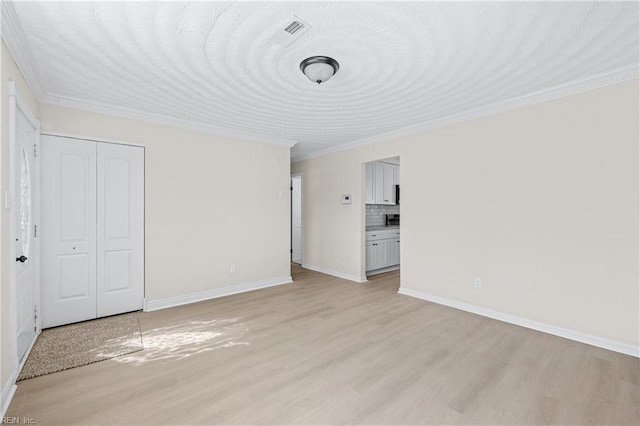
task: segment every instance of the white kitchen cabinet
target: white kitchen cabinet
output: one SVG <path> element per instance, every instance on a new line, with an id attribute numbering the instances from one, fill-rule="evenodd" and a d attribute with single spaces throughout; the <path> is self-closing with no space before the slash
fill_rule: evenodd
<path id="1" fill-rule="evenodd" d="M 379 240 L 367 242 L 366 265 L 366 270 L 373 270 L 383 268 L 387 266 L 387 240 Z"/>
<path id="2" fill-rule="evenodd" d="M 395 187 L 397 180 L 399 166 L 387 163 L 379 162 L 373 162 L 366 165 L 366 180 L 365 184 L 366 188 L 365 200 L 365 204 L 395 205 Z"/>
<path id="3" fill-rule="evenodd" d="M 399 265 L 400 261 L 400 231 L 397 227 L 396 229 L 385 229 L 377 231 L 370 231 L 366 232 L 366 272 Z"/>
<path id="4" fill-rule="evenodd" d="M 388 265 L 396 265 L 400 263 L 400 239 L 392 239 L 386 240 L 387 244 L 386 245 L 386 261 Z"/>
<path id="5" fill-rule="evenodd" d="M 382 167 L 383 173 L 383 183 L 382 200 L 377 200 L 382 204 L 391 205 L 395 205 L 395 166 L 391 164 L 381 163 L 384 166 Z"/>

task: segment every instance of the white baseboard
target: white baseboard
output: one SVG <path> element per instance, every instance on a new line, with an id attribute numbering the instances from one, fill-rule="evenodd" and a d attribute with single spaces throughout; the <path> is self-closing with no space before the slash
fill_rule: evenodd
<path id="1" fill-rule="evenodd" d="M 304 264 L 300 265 L 304 268 L 329 275 L 359 283 L 363 283 L 367 281 L 367 277 L 359 277 L 324 268 L 317 266 L 302 263 Z"/>
<path id="2" fill-rule="evenodd" d="M 0 402 L 0 418 L 4 418 L 7 412 L 8 408 L 15 393 L 17 389 L 16 381 L 18 372 L 14 371 L 5 385 L 2 390 Z"/>
<path id="3" fill-rule="evenodd" d="M 367 271 L 367 276 L 369 276 L 384 273 L 400 269 L 400 265 L 396 265 L 394 266 L 388 267 L 370 271 Z"/>
<path id="4" fill-rule="evenodd" d="M 640 357 L 640 346 L 636 346 L 585 333 L 535 321 L 525 318 L 453 300 L 401 287 L 398 293 L 469 312 L 494 319 L 543 332 L 561 337 L 629 355 L 636 357 Z"/>
<path id="5" fill-rule="evenodd" d="M 292 283 L 291 275 L 253 282 L 241 284 L 199 292 L 173 297 L 150 301 L 145 301 L 145 306 L 144 311 L 148 312 L 173 307 L 226 296 L 255 290 L 279 285 Z"/>
<path id="6" fill-rule="evenodd" d="M 40 329 L 36 334 L 30 345 L 18 366 L 16 370 L 12 372 L 12 373 L 8 381 L 3 388 L 0 399 L 0 418 L 4 418 L 14 395 L 17 389 L 16 381 L 30 354 L 30 353 L 34 346 L 37 339 L 41 332 Z"/>

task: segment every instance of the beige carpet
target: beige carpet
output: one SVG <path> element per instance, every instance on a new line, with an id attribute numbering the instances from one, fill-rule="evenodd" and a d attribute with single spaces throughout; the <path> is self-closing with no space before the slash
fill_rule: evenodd
<path id="1" fill-rule="evenodd" d="M 139 351 L 143 349 L 141 332 L 136 313 L 130 313 L 44 330 L 38 337 L 20 374 L 17 381 L 23 380 L 81 366 Z"/>

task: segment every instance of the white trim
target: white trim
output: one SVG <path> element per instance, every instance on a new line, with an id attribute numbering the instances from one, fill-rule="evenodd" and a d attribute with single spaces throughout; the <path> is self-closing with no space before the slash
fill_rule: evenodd
<path id="1" fill-rule="evenodd" d="M 400 265 L 396 265 L 388 267 L 387 267 L 369 271 L 366 272 L 368 277 L 369 276 L 384 273 L 392 271 L 399 270 L 400 269 Z"/>
<path id="2" fill-rule="evenodd" d="M 177 118 L 167 115 L 150 113 L 118 106 L 87 101 L 49 93 L 39 98 L 40 103 L 76 109 L 135 120 L 185 129 L 221 136 L 235 138 L 247 141 L 286 147 L 291 148 L 298 142 L 294 141 L 275 139 L 268 136 L 245 132 L 212 125 L 208 123 L 194 121 Z"/>
<path id="3" fill-rule="evenodd" d="M 366 277 L 359 277 L 332 270 L 317 266 L 303 263 L 301 266 L 306 269 L 322 273 L 336 277 L 360 283 L 368 282 Z"/>
<path id="4" fill-rule="evenodd" d="M 640 347 L 577 331 L 543 323 L 517 316 L 500 312 L 474 305 L 401 287 L 397 293 L 404 295 L 413 297 L 483 316 L 539 331 L 587 344 L 636 357 L 640 357 Z"/>
<path id="5" fill-rule="evenodd" d="M 146 144 L 142 143 L 132 142 L 113 139 L 97 137 L 93 137 L 70 133 L 51 131 L 45 131 L 40 132 L 41 135 L 46 136 L 60 137 L 64 138 L 81 140 L 94 142 L 115 144 L 133 146 L 146 148 Z"/>
<path id="6" fill-rule="evenodd" d="M 18 373 L 14 371 L 10 376 L 8 380 L 2 390 L 0 402 L 0 418 L 4 418 L 14 395 L 17 389 L 16 381 Z"/>
<path id="7" fill-rule="evenodd" d="M 302 265 L 304 257 L 304 211 L 303 207 L 304 203 L 303 188 L 304 181 L 303 172 L 296 172 L 290 174 L 290 185 L 292 185 L 292 180 L 295 178 L 300 178 L 300 196 L 301 222 L 301 230 L 300 245 L 301 243 L 300 263 L 293 261 L 293 252 L 290 253 L 291 262 Z M 293 221 L 292 214 L 293 210 L 292 197 L 292 193 L 290 190 L 290 230 L 291 250 L 293 247 Z"/>
<path id="8" fill-rule="evenodd" d="M 9 169 L 8 190 L 11 201 L 11 206 L 9 212 L 9 297 L 10 314 L 9 316 L 10 326 L 10 341 L 13 346 L 11 353 L 11 367 L 14 371 L 18 368 L 17 343 L 17 336 L 16 329 L 17 325 L 16 274 L 16 266 L 15 264 L 16 252 L 15 242 L 16 238 L 16 204 L 18 199 L 15 190 L 14 180 L 16 173 L 15 167 L 16 159 L 16 130 L 18 107 L 17 91 L 15 82 L 9 81 L 8 91 L 9 95 Z"/>
<path id="9" fill-rule="evenodd" d="M 33 58 L 33 54 L 26 36 L 20 23 L 13 4 L 11 1 L 2 1 L 1 10 L 1 36 L 17 65 L 27 84 L 35 96 L 39 99 L 45 95 L 43 85 L 39 77 L 40 74 Z"/>
<path id="10" fill-rule="evenodd" d="M 145 301 L 144 311 L 148 312 L 173 307 L 212 299 L 236 294 L 284 284 L 288 284 L 293 282 L 291 276 L 285 276 L 252 282 L 233 285 L 221 288 L 214 289 L 173 297 L 150 301 Z"/>
<path id="11" fill-rule="evenodd" d="M 292 157 L 293 163 L 361 146 L 384 142 L 404 136 L 411 136 L 429 130 L 476 119 L 548 101 L 636 78 L 640 75 L 640 67 L 636 64 L 631 64 L 620 68 L 539 91 L 499 102 L 482 106 L 469 110 L 384 133 L 371 137 L 361 139 L 348 143 L 307 154 Z"/>

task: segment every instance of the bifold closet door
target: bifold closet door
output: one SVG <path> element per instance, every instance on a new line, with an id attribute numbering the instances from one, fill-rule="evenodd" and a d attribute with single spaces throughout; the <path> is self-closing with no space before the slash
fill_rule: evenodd
<path id="1" fill-rule="evenodd" d="M 137 147 L 43 135 L 41 146 L 42 158 L 42 313 L 43 327 L 50 327 L 142 309 L 144 293 L 144 246 L 144 149 Z"/>
<path id="2" fill-rule="evenodd" d="M 143 309 L 143 260 L 144 228 L 144 148 L 117 144 L 97 143 L 97 313 L 99 317 Z"/>
<path id="3" fill-rule="evenodd" d="M 42 327 L 44 328 L 96 318 L 97 311 L 96 296 L 96 143 L 72 139 L 47 136 L 41 137 L 41 301 Z"/>

